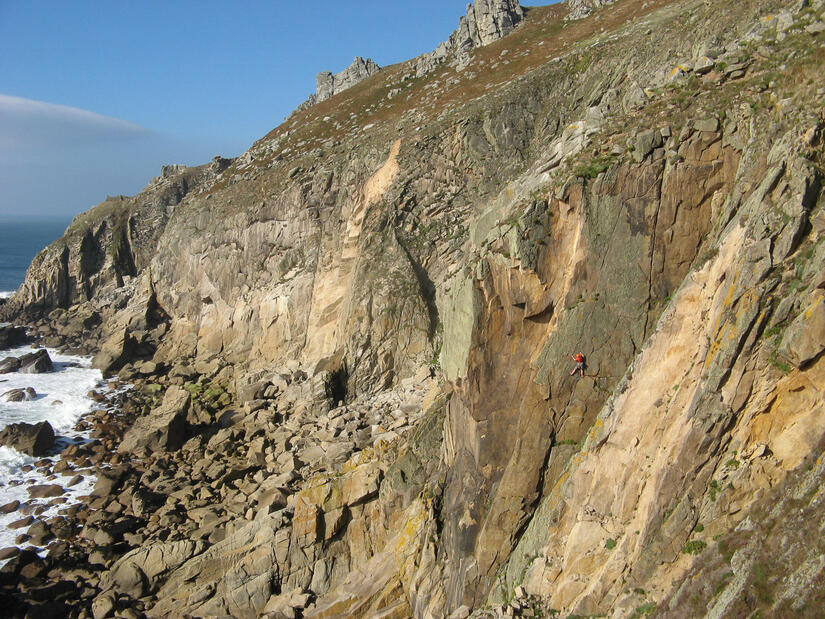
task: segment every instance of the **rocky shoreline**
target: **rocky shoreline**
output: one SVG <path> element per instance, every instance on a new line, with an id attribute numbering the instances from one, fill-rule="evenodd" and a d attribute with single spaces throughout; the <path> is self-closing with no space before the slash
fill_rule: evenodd
<path id="1" fill-rule="evenodd" d="M 89 442 L 65 446 L 55 463 L 44 457 L 35 466 L 53 481 L 28 488 L 32 498 L 49 498 L 49 504 L 64 504 L 58 517 L 38 519 L 44 508 L 16 501 L 0 507 L 5 513 L 16 511 L 22 516 L 10 526 L 20 531 L 16 546 L 0 550 L 5 563 L 0 570 L 0 597 L 12 617 L 151 617 L 165 574 L 225 539 L 245 525 L 264 516 L 277 516 L 289 528 L 295 514 L 297 493 L 314 477 L 335 474 L 368 451 L 394 448 L 422 416 L 422 402 L 438 397 L 438 389 L 428 373 L 406 381 L 400 388 L 367 401 L 335 406 L 321 381 L 313 381 L 293 364 L 254 386 L 258 393 L 240 408 L 232 408 L 230 396 L 221 385 L 223 367 L 203 376 L 183 364 L 150 375 L 127 364 L 120 377 L 108 380 L 109 393 L 90 393 L 101 406 L 79 420 L 75 429 L 89 434 Z M 313 589 L 299 587 L 271 598 L 271 616 L 295 616 L 314 601 Z M 89 475 L 98 478 L 93 490 L 81 503 L 69 504 L 62 492 Z M 139 568 L 126 559 L 138 552 L 149 552 Z M 324 584 L 311 583 L 317 591 Z"/>

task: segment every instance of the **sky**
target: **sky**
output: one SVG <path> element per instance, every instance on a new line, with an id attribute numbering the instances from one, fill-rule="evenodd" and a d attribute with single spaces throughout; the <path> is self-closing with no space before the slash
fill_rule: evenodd
<path id="1" fill-rule="evenodd" d="M 341 71 L 357 56 L 370 57 L 381 66 L 397 63 L 434 49 L 455 28 L 467 0 L 418 0 L 414 2 L 360 0 L 246 1 L 231 2 L 206 0 L 35 1 L 0 0 L 0 218 L 70 217 L 104 200 L 107 195 L 134 195 L 168 163 L 203 164 L 216 155 L 237 156 L 278 124 L 315 89 L 315 75 L 321 70 Z"/>

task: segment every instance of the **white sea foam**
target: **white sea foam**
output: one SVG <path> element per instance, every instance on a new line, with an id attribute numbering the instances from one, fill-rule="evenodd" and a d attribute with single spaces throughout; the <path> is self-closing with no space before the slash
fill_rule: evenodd
<path id="1" fill-rule="evenodd" d="M 93 409 L 95 402 L 86 395 L 89 391 L 104 385 L 100 371 L 90 368 L 91 360 L 86 357 L 61 354 L 54 350 L 47 349 L 56 369 L 53 373 L 37 374 L 8 373 L 0 375 L 0 394 L 12 389 L 30 387 L 35 389 L 37 396 L 33 401 L 19 402 L 0 402 L 0 427 L 17 422 L 35 423 L 46 420 L 50 423 L 58 436 L 84 438 L 85 434 L 71 430 L 79 418 Z M 76 474 L 73 470 L 70 476 L 57 475 L 56 479 L 50 480 L 36 469 L 24 473 L 22 469 L 27 465 L 32 465 L 39 459 L 18 452 L 8 447 L 0 447 L 0 505 L 16 500 L 33 505 L 47 505 L 50 499 L 30 499 L 26 488 L 33 484 L 58 484 L 64 486 Z M 9 523 L 24 517 L 18 510 L 9 514 L 0 514 L 0 548 L 15 545 L 15 537 L 26 531 L 25 527 L 18 530 L 6 528 Z M 70 504 L 78 497 L 89 493 L 95 482 L 94 476 L 86 474 L 80 483 L 68 489 L 64 495 Z M 0 358 L 8 356 L 19 356 L 34 351 L 29 346 L 0 352 Z M 39 518 L 46 518 L 56 515 L 62 505 L 50 506 Z M 11 485 L 22 480 L 21 485 Z"/>
<path id="2" fill-rule="evenodd" d="M 0 291 L 0 299 L 6 298 L 10 298 L 16 291 Z"/>

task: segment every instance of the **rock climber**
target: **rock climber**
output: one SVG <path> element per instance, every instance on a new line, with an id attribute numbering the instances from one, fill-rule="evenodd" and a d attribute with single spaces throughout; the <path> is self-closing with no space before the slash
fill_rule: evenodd
<path id="1" fill-rule="evenodd" d="M 580 372 L 581 377 L 585 376 L 584 375 L 585 357 L 581 352 L 576 353 L 578 354 L 572 355 L 572 359 L 576 362 L 576 366 L 570 374 L 572 377 L 576 372 Z"/>

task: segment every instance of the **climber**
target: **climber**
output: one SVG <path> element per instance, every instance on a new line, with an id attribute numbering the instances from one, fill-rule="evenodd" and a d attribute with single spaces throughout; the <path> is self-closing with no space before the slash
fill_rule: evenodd
<path id="1" fill-rule="evenodd" d="M 585 357 L 581 352 L 579 352 L 571 357 L 576 362 L 576 366 L 569 376 L 573 376 L 577 371 L 580 372 L 581 377 L 584 377 Z"/>

